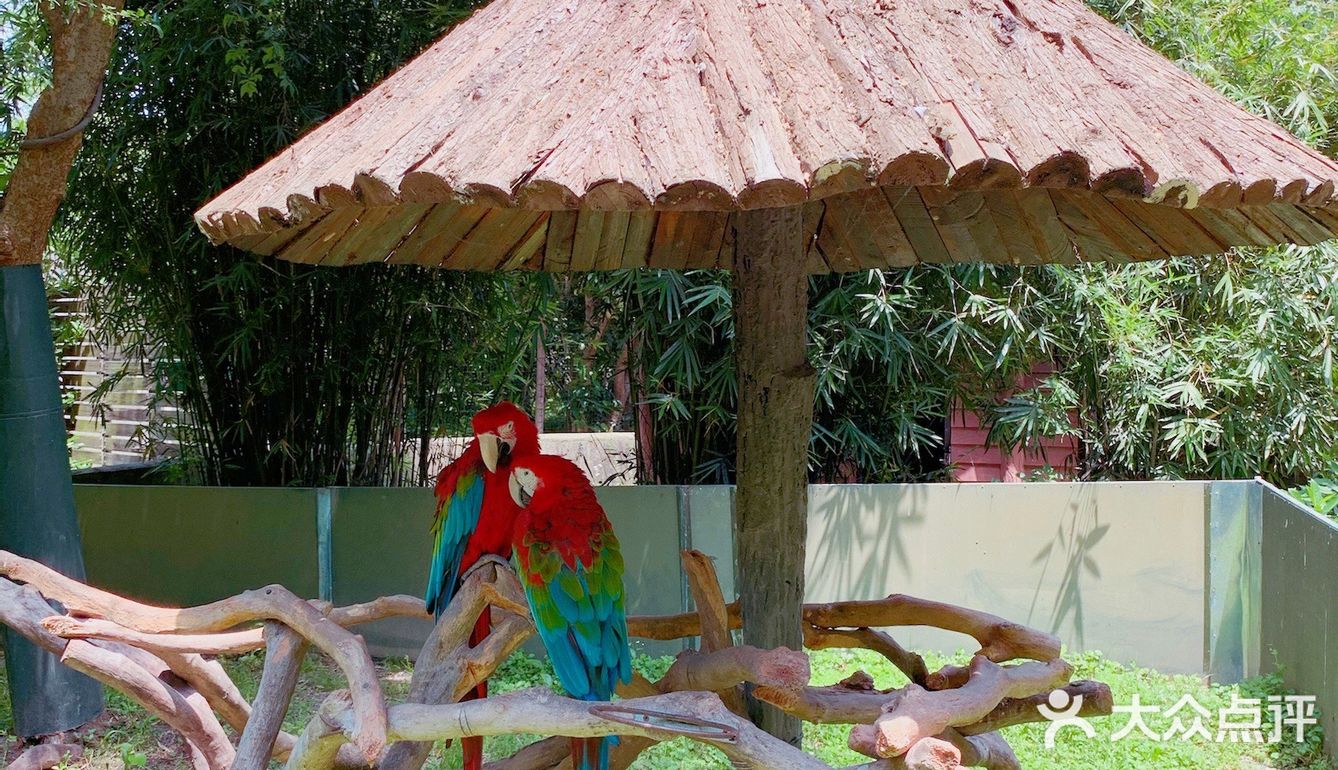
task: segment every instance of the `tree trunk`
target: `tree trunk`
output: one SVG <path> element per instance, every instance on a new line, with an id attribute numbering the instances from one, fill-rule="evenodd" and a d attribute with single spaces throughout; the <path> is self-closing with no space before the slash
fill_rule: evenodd
<path id="1" fill-rule="evenodd" d="M 84 576 L 51 330 L 41 268 L 50 229 L 66 189 L 68 174 L 81 142 L 82 130 L 96 109 L 116 29 L 105 16 L 121 9 L 122 0 L 110 1 L 68 9 L 64 3 L 42 2 L 38 5 L 51 33 L 51 86 L 42 92 L 32 109 L 13 173 L 0 199 L 0 491 L 0 546 L 30 556 L 77 579 Z M 60 732 L 83 724 L 102 710 L 101 690 L 97 683 L 60 664 L 56 657 L 30 644 L 15 633 L 5 633 L 5 658 L 15 719 L 14 730 L 21 737 Z"/>
<path id="2" fill-rule="evenodd" d="M 734 308 L 738 394 L 736 510 L 740 596 L 745 620 L 744 640 L 747 645 L 768 649 L 782 646 L 802 650 L 801 609 L 803 599 L 807 504 L 807 453 L 812 424 L 815 375 L 806 355 L 808 285 L 800 208 L 740 212 L 736 219 L 736 253 L 734 283 Z M 798 719 L 753 700 L 749 712 L 756 723 L 775 736 L 797 745 L 802 727 Z"/>

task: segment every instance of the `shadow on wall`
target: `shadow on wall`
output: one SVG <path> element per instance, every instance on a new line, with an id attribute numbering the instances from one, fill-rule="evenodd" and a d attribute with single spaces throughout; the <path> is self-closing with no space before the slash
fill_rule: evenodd
<path id="1" fill-rule="evenodd" d="M 1119 660 L 1155 665 L 1171 672 L 1198 673 L 1203 667 L 1204 565 L 1204 486 L 1196 484 L 1095 484 L 1041 483 L 814 487 L 811 499 L 807 598 L 820 602 L 903 593 L 977 608 L 1053 631 L 1072 648 L 1101 650 Z M 897 638 L 907 645 L 949 651 L 971 647 L 969 638 L 928 629 L 898 629 Z"/>
<path id="2" fill-rule="evenodd" d="M 1035 624 L 1042 622 L 1036 615 L 1049 612 L 1048 631 L 1059 635 L 1067 620 L 1070 633 L 1066 634 L 1081 648 L 1086 646 L 1082 584 L 1084 575 L 1099 581 L 1102 576 L 1095 551 L 1096 547 L 1110 530 L 1110 525 L 1101 523 L 1100 504 L 1091 490 L 1077 489 L 1068 507 L 1068 512 L 1060 523 L 1052 540 L 1041 549 L 1031 563 L 1039 568 L 1034 598 L 1024 623 Z M 1054 582 L 1050 576 L 1056 572 L 1060 575 L 1057 587 L 1050 587 Z"/>

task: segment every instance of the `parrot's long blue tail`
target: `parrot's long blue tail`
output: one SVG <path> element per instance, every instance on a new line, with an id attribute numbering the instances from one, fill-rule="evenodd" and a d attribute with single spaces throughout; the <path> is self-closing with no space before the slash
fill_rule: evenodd
<path id="1" fill-rule="evenodd" d="M 616 736 L 607 736 L 600 738 L 572 738 L 571 743 L 572 766 L 574 770 L 608 770 L 609 755 L 611 747 L 617 744 L 618 740 Z"/>

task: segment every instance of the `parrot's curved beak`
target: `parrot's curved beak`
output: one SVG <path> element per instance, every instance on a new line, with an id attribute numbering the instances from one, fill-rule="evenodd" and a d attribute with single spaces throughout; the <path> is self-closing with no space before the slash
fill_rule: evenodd
<path id="1" fill-rule="evenodd" d="M 518 477 L 519 469 L 512 473 L 509 479 L 509 489 L 512 499 L 518 506 L 523 508 L 527 506 L 532 498 L 532 494 L 524 488 Z"/>
<path id="2" fill-rule="evenodd" d="M 477 439 L 482 459 L 488 471 L 494 473 L 496 472 L 501 454 L 502 441 L 497 434 L 489 432 L 477 434 Z"/>

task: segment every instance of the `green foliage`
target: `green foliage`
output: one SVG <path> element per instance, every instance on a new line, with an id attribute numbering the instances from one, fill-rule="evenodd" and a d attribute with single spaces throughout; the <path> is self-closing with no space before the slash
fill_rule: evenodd
<path id="1" fill-rule="evenodd" d="M 191 220 L 197 206 L 381 78 L 435 37 L 441 25 L 469 10 L 471 2 L 351 2 L 335 6 L 313 2 L 212 3 L 188 0 L 134 4 L 145 21 L 122 23 L 101 109 L 77 161 L 57 246 L 85 292 L 98 334 L 148 361 L 159 397 L 184 409 L 183 448 L 205 482 L 245 484 L 377 484 L 413 481 L 425 473 L 427 442 L 442 426 L 459 428 L 479 405 L 508 390 L 507 376 L 530 338 L 540 287 L 531 280 L 377 265 L 338 270 L 293 265 L 206 244 Z M 420 449 L 417 465 L 406 467 L 405 449 Z"/>
<path id="2" fill-rule="evenodd" d="M 1306 505 L 1318 512 L 1338 519 L 1338 464 L 1333 464 L 1322 475 L 1311 478 L 1306 484 L 1288 490 L 1289 494 Z"/>

